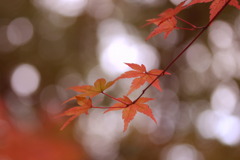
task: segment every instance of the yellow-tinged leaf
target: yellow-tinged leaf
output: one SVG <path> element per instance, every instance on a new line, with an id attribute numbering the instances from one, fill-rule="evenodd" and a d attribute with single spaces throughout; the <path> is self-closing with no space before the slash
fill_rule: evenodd
<path id="1" fill-rule="evenodd" d="M 102 78 L 97 80 L 96 80 L 94 84 L 94 88 L 95 86 L 96 91 L 101 92 L 105 89 L 106 80 Z"/>
<path id="2" fill-rule="evenodd" d="M 103 78 L 99 79 L 97 79 L 94 84 L 93 86 L 89 85 L 78 86 L 70 87 L 69 89 L 73 90 L 77 92 L 80 92 L 79 97 L 88 97 L 88 96 L 92 98 L 103 92 L 105 90 L 112 86 L 115 82 L 116 81 L 110 81 L 106 83 L 106 80 Z M 75 96 L 63 102 L 63 104 L 75 99 L 76 99 Z"/>

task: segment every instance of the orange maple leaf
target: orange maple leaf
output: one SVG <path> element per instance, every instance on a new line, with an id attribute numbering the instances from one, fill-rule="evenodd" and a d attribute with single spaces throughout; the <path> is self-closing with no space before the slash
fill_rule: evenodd
<path id="1" fill-rule="evenodd" d="M 216 16 L 216 15 L 227 2 L 229 0 L 192 0 L 187 6 L 187 7 L 198 3 L 205 3 L 212 2 L 210 6 L 210 20 L 212 20 L 212 18 Z M 240 4 L 239 6 L 238 0 L 231 0 L 229 3 L 229 5 L 236 7 L 238 9 L 240 9 Z"/>
<path id="2" fill-rule="evenodd" d="M 184 5 L 185 1 L 184 1 L 181 3 L 173 9 L 174 8 L 170 8 L 166 10 L 157 16 L 159 16 L 159 18 L 152 19 L 146 20 L 150 23 L 145 24 L 144 26 L 151 24 L 154 24 L 158 26 L 158 27 L 154 29 L 146 39 L 147 40 L 160 33 L 165 32 L 164 38 L 168 38 L 167 37 L 175 28 L 176 30 L 177 21 L 175 17 L 175 15 L 179 13 L 181 11 L 186 8 Z"/>
<path id="3" fill-rule="evenodd" d="M 93 97 L 101 93 L 105 90 L 112 86 L 115 82 L 116 81 L 112 81 L 106 82 L 107 81 L 103 78 L 100 79 L 97 79 L 94 84 L 93 86 L 90 85 L 76 86 L 68 88 L 71 89 L 77 92 L 81 92 L 82 93 L 77 96 L 87 97 L 88 96 L 92 98 Z M 77 98 L 73 97 L 63 102 L 64 103 L 66 103 Z"/>
<path id="4" fill-rule="evenodd" d="M 92 109 L 92 102 L 90 98 L 83 97 L 79 96 L 76 96 L 77 102 L 80 106 L 77 106 L 69 109 L 63 113 L 57 116 L 58 117 L 67 116 L 71 116 L 63 125 L 60 129 L 61 130 L 62 130 L 72 121 L 80 115 L 84 113 L 87 114 L 88 114 L 88 111 L 91 107 Z"/>
<path id="5" fill-rule="evenodd" d="M 134 70 L 128 71 L 126 72 L 121 75 L 117 78 L 115 79 L 117 80 L 125 78 L 135 78 L 132 82 L 130 89 L 127 94 L 128 95 L 132 93 L 135 90 L 142 86 L 145 82 L 152 83 L 155 78 L 163 72 L 163 70 L 160 70 L 154 69 L 147 72 L 146 67 L 142 64 L 141 66 L 137 64 L 131 63 L 124 63 L 127 65 Z M 162 90 L 159 84 L 161 82 L 158 80 L 156 80 L 152 85 L 160 91 Z M 164 74 L 170 75 L 170 73 L 166 72 Z"/>
<path id="6" fill-rule="evenodd" d="M 140 112 L 148 116 L 156 123 L 158 123 L 157 122 L 153 114 L 152 115 L 152 111 L 147 104 L 143 104 L 151 100 L 154 100 L 151 98 L 143 97 L 139 98 L 136 102 L 132 102 L 128 97 L 124 96 L 123 98 L 118 98 L 121 102 L 125 102 L 123 103 L 117 103 L 112 106 L 107 110 L 104 113 L 111 111 L 113 111 L 123 109 L 122 114 L 122 118 L 124 121 L 124 130 L 122 131 L 126 131 L 128 127 L 130 121 L 133 120 L 137 112 Z M 124 104 L 125 103 L 127 104 Z"/>

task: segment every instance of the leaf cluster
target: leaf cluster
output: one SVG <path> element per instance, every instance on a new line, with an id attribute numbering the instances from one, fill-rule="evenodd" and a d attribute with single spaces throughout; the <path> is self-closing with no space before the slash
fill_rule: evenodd
<path id="1" fill-rule="evenodd" d="M 183 10 L 193 5 L 203 3 L 207 3 L 211 2 L 209 9 L 210 10 L 209 17 L 209 22 L 214 18 L 228 1 L 229 0 L 192 0 L 190 3 L 186 4 L 186 0 L 177 5 L 175 8 L 170 8 L 166 10 L 158 15 L 158 18 L 148 19 L 147 21 L 148 23 L 144 25 L 155 24 L 157 27 L 148 35 L 147 40 L 159 34 L 164 33 L 165 33 L 164 38 L 167 38 L 170 33 L 174 30 L 177 29 L 190 30 L 194 30 L 204 28 L 202 27 L 198 27 L 183 19 L 176 15 L 178 14 Z M 239 6 L 238 0 L 231 0 L 228 4 L 238 9 L 240 9 L 240 4 Z M 185 28 L 177 27 L 177 25 L 179 21 L 180 21 L 187 24 L 192 28 Z"/>
<path id="2" fill-rule="evenodd" d="M 63 125 L 60 130 L 62 130 L 73 120 L 82 114 L 88 114 L 89 110 L 94 108 L 103 109 L 107 109 L 104 113 L 111 111 L 122 110 L 122 118 L 124 122 L 124 127 L 123 131 L 126 131 L 130 123 L 134 118 L 137 112 L 143 113 L 152 119 L 156 123 L 158 123 L 147 103 L 154 99 L 147 97 L 143 97 L 146 90 L 152 86 L 161 91 L 160 83 L 159 78 L 165 75 L 171 75 L 167 71 L 174 63 L 199 37 L 209 26 L 213 21 L 226 6 L 230 5 L 240 10 L 240 6 L 237 0 L 192 0 L 190 3 L 186 4 L 186 0 L 182 2 L 174 8 L 170 8 L 159 14 L 158 18 L 148 19 L 145 25 L 153 24 L 157 26 L 149 35 L 146 39 L 149 39 L 161 33 L 165 33 L 164 37 L 166 38 L 172 31 L 176 29 L 192 30 L 202 29 L 196 36 L 163 70 L 153 69 L 148 72 L 143 64 L 140 65 L 132 63 L 125 63 L 132 69 L 122 74 L 114 80 L 108 82 L 103 78 L 97 79 L 93 85 L 76 86 L 69 88 L 75 91 L 79 93 L 79 94 L 65 101 L 64 103 L 74 100 L 76 100 L 78 105 L 80 105 L 69 109 L 58 116 L 58 117 L 67 116 L 71 116 Z M 177 16 L 181 11 L 191 6 L 200 3 L 211 3 L 209 9 L 210 9 L 209 20 L 206 26 L 202 27 L 198 27 L 183 19 Z M 118 81 L 125 78 L 133 78 L 130 88 L 125 96 L 116 98 L 106 93 L 106 90 L 112 86 Z M 106 96 L 111 98 L 115 103 L 109 107 L 105 107 L 93 106 L 92 102 L 92 98 L 100 94 L 102 94 Z M 148 83 L 148 85 L 136 99 L 132 101 L 128 96 L 133 92 L 141 87 L 144 83 Z M 192 28 L 183 28 L 177 27 L 178 20 L 187 24 Z"/>
<path id="3" fill-rule="evenodd" d="M 150 117 L 155 122 L 157 122 L 149 106 L 145 103 L 154 99 L 146 97 L 138 97 L 133 101 L 127 96 L 129 95 L 147 82 L 156 88 L 161 91 L 160 83 L 157 77 L 162 74 L 163 74 L 163 70 L 154 69 L 149 71 L 147 71 L 145 66 L 132 63 L 126 63 L 132 70 L 126 72 L 122 74 L 114 80 L 108 82 L 103 78 L 97 79 L 93 85 L 87 85 L 70 87 L 69 89 L 79 92 L 79 94 L 65 101 L 64 103 L 74 100 L 76 100 L 78 105 L 80 105 L 69 109 L 63 113 L 57 116 L 59 117 L 66 116 L 71 116 L 63 125 L 60 130 L 62 130 L 73 120 L 82 114 L 88 114 L 88 111 L 93 108 L 104 109 L 108 109 L 104 113 L 117 110 L 122 110 L 122 117 L 124 121 L 124 131 L 126 131 L 128 127 L 129 122 L 134 118 L 137 112 L 140 112 Z M 118 98 L 116 98 L 106 93 L 105 91 L 112 86 L 119 80 L 124 78 L 134 78 L 131 85 L 130 89 L 127 94 L 128 95 Z M 93 106 L 92 102 L 92 98 L 100 94 L 102 94 L 109 97 L 113 100 L 117 102 L 113 104 L 113 105 L 109 107 L 105 107 Z M 171 73 L 165 72 L 166 75 L 170 75 Z"/>

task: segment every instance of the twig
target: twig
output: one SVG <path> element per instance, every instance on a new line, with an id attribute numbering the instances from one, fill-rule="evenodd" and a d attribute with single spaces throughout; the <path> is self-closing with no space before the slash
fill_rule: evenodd
<path id="1" fill-rule="evenodd" d="M 179 59 L 192 44 L 205 32 L 203 31 L 206 31 L 211 24 L 219 15 L 230 2 L 232 0 L 228 0 L 225 4 L 218 12 L 208 23 L 206 26 L 202 27 L 202 29 L 190 43 L 175 57 L 164 69 L 162 73 L 157 76 L 145 89 L 143 89 L 142 93 L 132 102 L 134 103 L 140 98 L 141 98 L 148 88 L 159 78 L 164 75 L 165 72 Z"/>

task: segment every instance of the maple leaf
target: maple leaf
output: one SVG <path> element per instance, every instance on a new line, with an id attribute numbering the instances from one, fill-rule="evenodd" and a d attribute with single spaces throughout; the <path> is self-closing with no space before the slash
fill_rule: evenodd
<path id="1" fill-rule="evenodd" d="M 166 10 L 157 16 L 159 16 L 159 18 L 152 19 L 146 20 L 150 23 L 145 24 L 144 26 L 151 24 L 154 24 L 158 26 L 158 27 L 154 29 L 146 39 L 147 40 L 160 33 L 165 32 L 164 38 L 168 38 L 167 37 L 175 28 L 176 30 L 177 21 L 175 17 L 175 15 L 179 13 L 181 11 L 187 7 L 183 6 L 184 5 L 185 1 L 184 1 L 181 3 L 173 9 L 174 8 L 170 8 Z"/>
<path id="2" fill-rule="evenodd" d="M 128 95 L 132 93 L 135 90 L 142 86 L 145 82 L 152 83 L 155 78 L 163 72 L 163 70 L 160 70 L 154 69 L 147 72 L 146 67 L 142 64 L 141 66 L 137 64 L 131 63 L 124 63 L 127 65 L 134 70 L 128 71 L 126 72 L 121 75 L 117 78 L 115 79 L 117 80 L 125 78 L 135 78 L 132 82 L 130 89 L 127 94 Z M 161 82 L 158 80 L 156 80 L 152 85 L 160 91 L 162 90 L 159 84 Z M 170 75 L 170 73 L 166 72 L 164 74 Z"/>
<path id="3" fill-rule="evenodd" d="M 107 81 L 103 78 L 100 79 L 97 79 L 94 84 L 93 86 L 90 85 L 76 86 L 68 88 L 71 89 L 77 92 L 81 92 L 82 93 L 77 96 L 87 97 L 88 96 L 92 98 L 93 97 L 101 93 L 105 90 L 112 86 L 115 82 L 116 81 L 112 81 L 106 82 Z M 73 97 L 63 102 L 64 103 L 66 103 L 77 98 Z"/>
<path id="4" fill-rule="evenodd" d="M 170 18 L 163 22 L 156 28 L 150 33 L 146 39 L 147 40 L 148 40 L 153 37 L 160 33 L 165 32 L 164 37 L 165 38 L 167 38 L 170 33 L 176 28 L 177 21 L 176 18 L 172 17 L 173 18 Z M 154 19 L 150 20 L 152 19 L 148 20 L 149 21 L 155 20 L 154 21 L 156 20 Z"/>
<path id="5" fill-rule="evenodd" d="M 122 114 L 122 118 L 124 121 L 124 130 L 122 131 L 126 131 L 131 120 L 133 120 L 137 112 L 140 112 L 148 116 L 156 123 L 158 123 L 157 122 L 153 114 L 152 115 L 152 111 L 147 104 L 143 104 L 151 100 L 154 100 L 151 98 L 143 97 L 139 98 L 136 102 L 133 103 L 128 97 L 124 96 L 123 98 L 118 98 L 121 102 L 125 102 L 123 103 L 117 103 L 112 106 L 107 110 L 104 113 L 111 111 L 119 110 L 123 109 Z M 125 103 L 127 104 L 124 104 Z"/>
<path id="6" fill-rule="evenodd" d="M 77 106 L 69 109 L 63 113 L 57 116 L 58 117 L 67 116 L 71 116 L 63 125 L 60 129 L 61 130 L 62 130 L 72 121 L 80 115 L 84 113 L 87 114 L 88 114 L 88 111 L 91 107 L 92 109 L 92 102 L 90 98 L 83 97 L 79 96 L 76 96 L 77 102 L 80 106 Z"/>
<path id="7" fill-rule="evenodd" d="M 229 0 L 192 0 L 187 6 L 187 7 L 193 5 L 197 3 L 205 3 L 212 2 L 210 6 L 210 20 L 212 20 L 221 9 L 227 2 Z M 238 9 L 240 9 L 240 4 L 239 6 L 238 0 L 231 0 L 229 3 L 229 5 L 236 7 Z"/>

